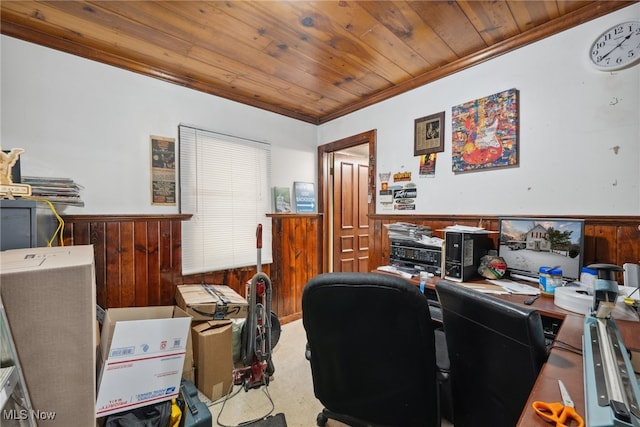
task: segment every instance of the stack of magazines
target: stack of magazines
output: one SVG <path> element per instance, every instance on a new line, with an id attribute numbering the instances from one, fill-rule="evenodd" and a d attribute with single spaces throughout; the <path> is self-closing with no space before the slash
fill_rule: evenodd
<path id="1" fill-rule="evenodd" d="M 22 184 L 29 184 L 31 187 L 32 197 L 45 199 L 55 204 L 61 204 L 75 206 L 84 207 L 84 203 L 80 197 L 80 190 L 84 188 L 69 178 L 56 178 L 46 177 L 22 176 L 21 181 Z"/>
<path id="2" fill-rule="evenodd" d="M 398 222 L 390 224 L 385 224 L 385 226 L 388 230 L 389 239 L 420 241 L 424 237 L 432 237 L 432 232 L 431 228 L 432 227 L 403 222 Z"/>

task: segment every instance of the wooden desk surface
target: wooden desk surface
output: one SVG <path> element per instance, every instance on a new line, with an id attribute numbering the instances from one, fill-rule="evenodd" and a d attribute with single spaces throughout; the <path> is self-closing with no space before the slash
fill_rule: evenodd
<path id="1" fill-rule="evenodd" d="M 574 401 L 576 411 L 585 419 L 585 412 L 583 374 L 583 356 L 569 350 L 564 350 L 561 341 L 582 350 L 582 341 L 584 322 L 584 316 L 569 313 L 564 319 L 556 337 L 556 347 L 552 348 L 548 358 L 534 385 L 517 426 L 548 426 L 549 424 L 536 414 L 532 407 L 532 403 L 537 400 L 549 402 L 561 401 L 560 390 L 558 384 L 559 378 L 563 381 Z"/>
<path id="2" fill-rule="evenodd" d="M 584 395 L 583 370 L 583 355 L 567 350 L 564 343 L 582 350 L 582 341 L 584 326 L 584 316 L 568 311 L 556 306 L 552 297 L 542 296 L 529 306 L 536 309 L 543 315 L 563 320 L 551 350 L 549 356 L 536 381 L 521 415 L 518 425 L 522 427 L 541 426 L 550 426 L 547 422 L 533 412 L 532 403 L 537 400 L 549 402 L 561 401 L 558 383 L 559 378 L 563 381 L 574 401 L 576 410 L 582 417 L 586 418 Z M 625 348 L 640 353 L 640 322 L 616 320 Z M 489 294 L 496 297 L 522 304 L 530 297 L 525 295 Z M 428 288 L 435 289 L 435 283 L 440 278 L 432 278 L 425 284 Z M 411 279 L 412 283 L 419 285 L 419 280 Z M 479 281 L 474 283 L 482 285 L 483 281 Z"/>

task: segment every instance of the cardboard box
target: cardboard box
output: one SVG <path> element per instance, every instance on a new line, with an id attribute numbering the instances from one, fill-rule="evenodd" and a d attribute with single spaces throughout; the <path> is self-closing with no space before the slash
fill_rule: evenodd
<path id="1" fill-rule="evenodd" d="M 185 359 L 183 367 L 182 378 L 191 382 L 195 384 L 195 367 L 193 353 L 193 344 L 192 340 L 191 333 L 188 333 L 187 344 L 186 348 Z"/>
<path id="2" fill-rule="evenodd" d="M 101 363 L 97 401 L 95 405 L 95 416 L 100 417 L 178 397 L 180 384 L 185 364 L 191 319 L 189 315 L 179 308 L 174 306 L 115 308 L 106 310 L 101 336 Z"/>
<path id="3" fill-rule="evenodd" d="M 39 427 L 60 426 L 93 426 L 95 421 L 96 365 L 96 306 L 94 256 L 93 245 L 79 245 L 64 247 L 45 247 L 0 251 L 0 292 L 7 316 L 31 401 L 33 410 L 41 414 L 56 414 L 50 418 L 38 418 Z"/>
<path id="4" fill-rule="evenodd" d="M 197 284 L 177 285 L 176 297 L 177 305 L 192 316 L 194 321 L 198 321 L 219 320 L 237 318 L 246 318 L 248 310 L 248 303 L 243 297 L 227 286 L 221 285 Z"/>
<path id="5" fill-rule="evenodd" d="M 211 321 L 198 324 L 192 327 L 192 337 L 196 370 L 196 387 L 211 400 L 215 401 L 229 392 L 233 377 L 232 334 L 232 321 L 228 320 L 221 321 Z"/>

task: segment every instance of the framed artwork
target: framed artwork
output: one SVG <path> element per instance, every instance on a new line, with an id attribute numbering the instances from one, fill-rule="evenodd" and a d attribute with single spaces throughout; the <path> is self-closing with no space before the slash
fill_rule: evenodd
<path id="1" fill-rule="evenodd" d="M 176 155 L 175 139 L 156 136 L 150 136 L 151 166 L 151 201 L 153 205 L 176 206 L 176 163 L 175 159 Z"/>
<path id="2" fill-rule="evenodd" d="M 303 182 L 299 182 L 295 181 L 294 184 L 294 195 L 296 211 L 298 213 L 310 213 L 315 212 L 316 208 L 315 203 L 315 188 L 313 183 Z"/>
<path id="3" fill-rule="evenodd" d="M 431 153 L 420 157 L 419 170 L 419 177 L 434 177 L 435 175 L 436 162 L 437 158 L 437 153 Z"/>
<path id="4" fill-rule="evenodd" d="M 291 193 L 289 187 L 274 187 L 274 211 L 277 213 L 292 213 L 291 204 Z"/>
<path id="5" fill-rule="evenodd" d="M 452 107 L 452 169 L 454 173 L 505 167 L 510 167 L 518 165 L 519 159 L 518 151 L 519 145 L 519 114 L 518 91 L 514 89 L 510 89 L 495 94 Z"/>
<path id="6" fill-rule="evenodd" d="M 416 119 L 415 118 L 414 133 L 415 137 L 414 142 L 414 156 L 419 156 L 444 151 L 444 122 L 445 112 L 442 112 Z"/>

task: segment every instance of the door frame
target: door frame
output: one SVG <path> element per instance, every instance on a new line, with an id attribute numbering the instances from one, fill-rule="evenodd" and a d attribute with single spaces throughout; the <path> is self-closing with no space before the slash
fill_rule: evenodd
<path id="1" fill-rule="evenodd" d="M 376 198 L 375 190 L 376 186 L 376 130 L 375 129 L 367 131 L 319 146 L 318 147 L 318 206 L 322 221 L 322 272 L 329 271 L 330 260 L 333 258 L 332 247 L 332 236 L 333 222 L 331 201 L 330 194 L 330 179 L 332 163 L 332 153 L 338 151 L 359 145 L 368 144 L 369 153 L 368 190 L 368 216 L 375 214 Z M 371 222 L 369 219 L 370 233 L 372 233 Z M 371 234 L 369 238 L 371 241 Z"/>

